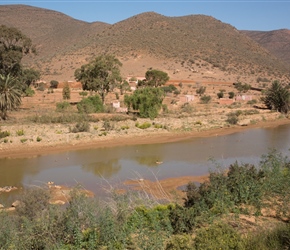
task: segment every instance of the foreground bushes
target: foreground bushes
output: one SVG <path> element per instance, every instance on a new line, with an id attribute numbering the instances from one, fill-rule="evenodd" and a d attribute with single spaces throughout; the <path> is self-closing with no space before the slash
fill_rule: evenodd
<path id="1" fill-rule="evenodd" d="M 259 166 L 235 163 L 231 165 L 227 171 L 215 171 L 210 173 L 209 180 L 199 185 L 192 183 L 188 183 L 184 204 L 166 203 L 152 199 L 140 193 L 114 194 L 104 201 L 85 197 L 79 189 L 75 189 L 71 194 L 71 201 L 65 206 L 61 206 L 49 204 L 49 193 L 47 189 L 37 189 L 27 190 L 20 198 L 20 205 L 14 214 L 0 213 L 0 249 L 159 249 L 252 249 L 290 249 L 290 225 L 280 223 L 281 226 L 274 228 L 271 223 L 271 229 L 248 235 L 240 234 L 238 217 L 242 214 L 255 216 L 258 218 L 266 207 L 275 212 L 276 219 L 285 220 L 290 219 L 289 211 L 290 191 L 290 162 L 286 157 L 274 150 L 261 158 Z M 238 221 L 232 222 L 229 215 L 235 215 Z"/>

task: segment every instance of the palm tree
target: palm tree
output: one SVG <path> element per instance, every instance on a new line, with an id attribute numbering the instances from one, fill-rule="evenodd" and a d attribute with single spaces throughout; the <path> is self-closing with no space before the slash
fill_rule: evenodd
<path id="1" fill-rule="evenodd" d="M 8 119 L 7 118 L 7 111 L 12 110 L 14 110 L 21 105 L 21 97 L 22 93 L 17 83 L 16 78 L 12 77 L 11 77 L 9 73 L 6 77 L 5 75 L 0 75 L 0 117 L 4 120 Z"/>
<path id="2" fill-rule="evenodd" d="M 274 81 L 271 86 L 271 87 L 266 90 L 265 95 L 265 96 L 261 98 L 261 99 L 267 107 L 268 108 L 272 110 L 276 110 L 279 112 L 287 114 L 290 108 L 290 93 L 287 88 L 282 86 L 279 82 L 280 81 Z"/>

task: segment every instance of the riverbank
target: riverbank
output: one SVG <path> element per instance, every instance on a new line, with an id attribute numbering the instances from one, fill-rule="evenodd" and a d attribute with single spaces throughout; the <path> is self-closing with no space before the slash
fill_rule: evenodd
<path id="1" fill-rule="evenodd" d="M 71 133 L 71 126 L 62 124 L 23 124 L 8 124 L 1 127 L 3 131 L 8 131 L 10 135 L 0 142 L 0 158 L 11 158 L 34 157 L 40 155 L 50 154 L 81 149 L 108 147 L 131 145 L 158 143 L 165 143 L 189 139 L 196 137 L 205 137 L 218 136 L 242 131 L 247 129 L 273 127 L 286 124 L 290 124 L 290 119 L 281 117 L 279 113 L 269 113 L 260 114 L 255 117 L 251 116 L 251 121 L 249 118 L 245 118 L 236 125 L 230 125 L 226 123 L 221 119 L 216 119 L 214 123 L 204 120 L 202 122 L 196 121 L 196 118 L 188 117 L 181 119 L 158 118 L 153 121 L 145 119 L 138 119 L 138 121 L 129 120 L 110 122 L 111 129 L 106 132 L 103 128 L 103 121 L 90 123 L 90 132 Z M 146 129 L 141 129 L 136 127 L 136 123 L 140 124 L 149 123 L 150 127 Z"/>

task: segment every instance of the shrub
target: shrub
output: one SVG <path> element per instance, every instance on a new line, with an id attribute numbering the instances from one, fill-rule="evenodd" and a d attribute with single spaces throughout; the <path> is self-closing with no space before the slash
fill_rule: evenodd
<path id="1" fill-rule="evenodd" d="M 66 110 L 70 107 L 70 103 L 66 101 L 62 101 L 64 102 L 60 102 L 56 103 L 56 111 L 61 112 L 65 111 Z"/>
<path id="2" fill-rule="evenodd" d="M 85 114 L 94 113 L 102 112 L 104 111 L 104 107 L 102 102 L 99 96 L 100 95 L 93 95 L 95 96 L 90 96 L 81 100 L 77 105 L 77 108 L 80 113 L 87 113 Z"/>
<path id="3" fill-rule="evenodd" d="M 84 122 L 79 122 L 72 128 L 70 128 L 70 132 L 74 133 L 83 132 L 89 132 L 90 128 L 90 124 L 86 121 L 82 121 Z"/>
<path id="4" fill-rule="evenodd" d="M 10 136 L 10 132 L 8 131 L 1 131 L 0 129 L 0 139 Z"/>
<path id="5" fill-rule="evenodd" d="M 257 101 L 258 100 L 255 99 L 247 101 L 247 105 L 248 104 L 252 105 L 257 103 Z"/>
<path id="6" fill-rule="evenodd" d="M 233 99 L 235 95 L 235 93 L 233 92 L 229 92 L 228 94 L 230 99 Z"/>
<path id="7" fill-rule="evenodd" d="M 175 235 L 171 236 L 169 240 L 166 245 L 165 250 L 191 250 L 193 249 L 193 245 L 192 240 L 190 236 L 190 235 L 183 234 L 181 235 Z"/>
<path id="8" fill-rule="evenodd" d="M 24 135 L 24 131 L 22 128 L 21 130 L 17 130 L 16 133 L 17 136 L 23 136 Z"/>
<path id="9" fill-rule="evenodd" d="M 206 104 L 210 102 L 211 98 L 211 96 L 207 95 L 203 95 L 205 96 L 200 97 L 200 101 L 202 104 Z"/>
<path id="10" fill-rule="evenodd" d="M 193 108 L 192 107 L 189 103 L 186 103 L 182 105 L 181 108 L 181 112 L 187 113 L 190 114 L 193 112 Z"/>
<path id="11" fill-rule="evenodd" d="M 202 228 L 198 230 L 194 241 L 195 249 L 205 250 L 216 249 L 220 249 L 227 250 L 234 249 L 238 250 L 240 249 L 244 249 L 243 239 L 241 237 L 232 227 L 224 223 L 216 223 L 212 225 L 211 225 L 207 228 Z"/>
<path id="12" fill-rule="evenodd" d="M 142 124 L 136 123 L 135 126 L 141 129 L 146 129 L 150 127 L 151 127 L 151 123 L 147 122 L 145 122 Z"/>
<path id="13" fill-rule="evenodd" d="M 62 91 L 62 95 L 64 100 L 69 100 L 71 97 L 71 92 L 69 84 L 66 82 L 64 86 Z"/>
<path id="14" fill-rule="evenodd" d="M 51 80 L 50 83 L 50 88 L 57 88 L 59 83 L 59 82 L 55 80 Z"/>
<path id="15" fill-rule="evenodd" d="M 48 207 L 50 195 L 48 189 L 38 187 L 40 188 L 35 188 L 27 189 L 21 193 L 21 194 L 18 199 L 20 201 L 20 205 L 16 207 L 16 211 L 18 215 L 31 219 L 35 218 L 39 213 Z"/>
<path id="16" fill-rule="evenodd" d="M 197 90 L 196 88 L 196 93 L 201 96 L 202 95 L 205 93 L 206 89 L 206 87 L 204 86 L 199 87 Z"/>
<path id="17" fill-rule="evenodd" d="M 42 138 L 38 136 L 36 139 L 37 142 L 39 142 L 43 139 Z"/>
<path id="18" fill-rule="evenodd" d="M 86 91 L 81 91 L 83 92 L 79 92 L 79 95 L 83 97 L 87 96 L 88 94 L 88 92 Z"/>
<path id="19" fill-rule="evenodd" d="M 133 110 L 138 110 L 139 112 L 140 117 L 144 118 L 148 118 L 152 119 L 156 118 L 162 106 L 162 102 L 164 97 L 164 93 L 162 89 L 151 87 L 146 87 L 141 89 L 137 89 L 131 96 L 127 95 L 125 95 L 124 101 L 129 111 L 132 107 Z"/>
<path id="20" fill-rule="evenodd" d="M 24 91 L 25 96 L 30 97 L 32 97 L 35 93 L 35 92 L 31 87 L 27 87 L 25 90 L 25 93 Z"/>
<path id="21" fill-rule="evenodd" d="M 224 92 L 221 92 L 221 91 L 217 93 L 218 100 L 219 99 L 224 97 Z"/>
<path id="22" fill-rule="evenodd" d="M 228 116 L 226 120 L 226 122 L 227 122 L 232 125 L 236 125 L 238 123 L 239 119 L 237 115 L 233 114 L 228 114 Z"/>

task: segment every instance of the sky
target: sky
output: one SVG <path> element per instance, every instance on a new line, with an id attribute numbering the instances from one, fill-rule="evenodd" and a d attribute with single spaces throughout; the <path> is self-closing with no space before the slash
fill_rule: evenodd
<path id="1" fill-rule="evenodd" d="M 13 4 L 22 4 L 49 9 L 61 12 L 73 18 L 84 21 L 89 22 L 101 21 L 106 23 L 113 24 L 144 12 L 152 11 L 170 17 L 200 14 L 211 16 L 223 22 L 231 25 L 240 30 L 256 30 L 265 31 L 281 29 L 290 29 L 290 0 L 235 0 L 213 0 L 209 1 L 185 0 L 169 0 L 165 1 L 159 0 L 106 0 L 57 0 L 46 0 L 16 1 L 10 0 L 8 1 L 0 0 L 0 5 Z"/>

